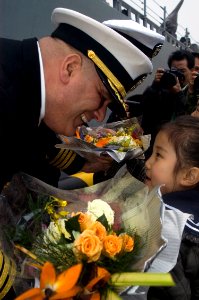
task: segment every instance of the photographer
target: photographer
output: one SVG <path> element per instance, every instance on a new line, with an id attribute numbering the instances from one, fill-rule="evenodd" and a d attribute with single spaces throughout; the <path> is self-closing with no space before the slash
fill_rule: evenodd
<path id="1" fill-rule="evenodd" d="M 160 125 L 171 120 L 180 115 L 186 114 L 186 108 L 188 88 L 191 76 L 191 72 L 194 66 L 194 57 L 190 51 L 182 50 L 178 50 L 170 54 L 168 60 L 168 64 L 169 70 L 165 70 L 162 68 L 158 68 L 156 72 L 154 80 L 151 86 L 146 89 L 143 94 L 142 101 L 142 109 L 143 113 L 142 118 L 142 124 L 141 124 L 145 134 L 151 134 L 151 148 L 147 151 L 146 156 L 150 156 L 153 145 L 154 139 Z"/>

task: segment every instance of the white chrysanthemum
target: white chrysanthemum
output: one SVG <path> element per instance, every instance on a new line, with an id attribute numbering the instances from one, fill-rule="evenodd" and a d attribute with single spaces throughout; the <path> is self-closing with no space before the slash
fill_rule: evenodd
<path id="1" fill-rule="evenodd" d="M 65 219 L 60 219 L 56 222 L 51 221 L 44 235 L 44 240 L 47 244 L 49 241 L 56 244 L 59 240 L 61 238 L 61 234 L 63 234 L 68 240 L 70 237 L 70 235 L 65 228 Z"/>
<path id="2" fill-rule="evenodd" d="M 110 226 L 113 225 L 114 221 L 114 212 L 111 208 L 109 204 L 104 201 L 100 199 L 96 199 L 91 202 L 88 202 L 87 214 L 91 215 L 92 220 L 94 221 L 100 217 L 104 214 Z"/>
<path id="3" fill-rule="evenodd" d="M 45 232 L 44 236 L 44 240 L 47 244 L 49 241 L 56 244 L 59 240 L 61 238 L 61 234 L 58 224 L 54 222 L 50 222 L 50 223 L 48 227 Z"/>
<path id="4" fill-rule="evenodd" d="M 58 225 L 61 232 L 65 237 L 66 239 L 70 239 L 71 236 L 67 231 L 65 227 L 65 219 L 59 219 L 58 221 Z"/>

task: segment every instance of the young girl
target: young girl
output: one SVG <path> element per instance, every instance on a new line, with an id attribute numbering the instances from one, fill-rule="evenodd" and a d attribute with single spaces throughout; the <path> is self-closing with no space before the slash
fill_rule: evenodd
<path id="1" fill-rule="evenodd" d="M 176 208 L 186 213 L 192 214 L 193 218 L 188 220 L 184 230 L 179 254 L 177 262 L 171 273 L 177 285 L 172 287 L 149 288 L 147 299 L 154 300 L 160 299 L 163 300 L 179 300 L 195 300 L 199 299 L 199 119 L 189 115 L 179 117 L 174 121 L 163 125 L 156 137 L 151 157 L 146 162 L 146 184 L 151 188 L 161 185 L 162 198 L 166 206 L 173 209 Z"/>

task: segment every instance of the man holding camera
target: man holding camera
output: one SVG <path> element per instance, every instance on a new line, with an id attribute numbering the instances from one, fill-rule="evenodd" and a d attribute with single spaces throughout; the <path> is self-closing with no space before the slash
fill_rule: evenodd
<path id="1" fill-rule="evenodd" d="M 170 54 L 168 60 L 168 64 L 169 70 L 165 70 L 162 68 L 158 68 L 156 72 L 154 80 L 151 86 L 147 88 L 143 94 L 142 101 L 142 108 L 143 112 L 142 119 L 142 127 L 145 134 L 151 134 L 151 148 L 147 151 L 146 156 L 150 156 L 153 145 L 154 139 L 160 125 L 175 118 L 176 117 L 187 113 L 187 105 L 189 90 L 189 84 L 191 77 L 191 72 L 194 67 L 194 57 L 190 51 L 182 50 L 178 50 Z"/>

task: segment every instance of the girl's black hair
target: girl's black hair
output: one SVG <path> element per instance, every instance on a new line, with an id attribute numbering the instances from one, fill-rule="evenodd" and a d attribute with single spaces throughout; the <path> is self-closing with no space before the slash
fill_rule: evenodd
<path id="1" fill-rule="evenodd" d="M 181 169 L 185 167 L 199 167 L 199 118 L 187 115 L 177 117 L 174 121 L 166 123 L 160 128 L 160 131 L 164 131 L 167 134 L 169 142 L 173 145 L 177 158 L 177 163 L 175 167 L 175 174 Z"/>

